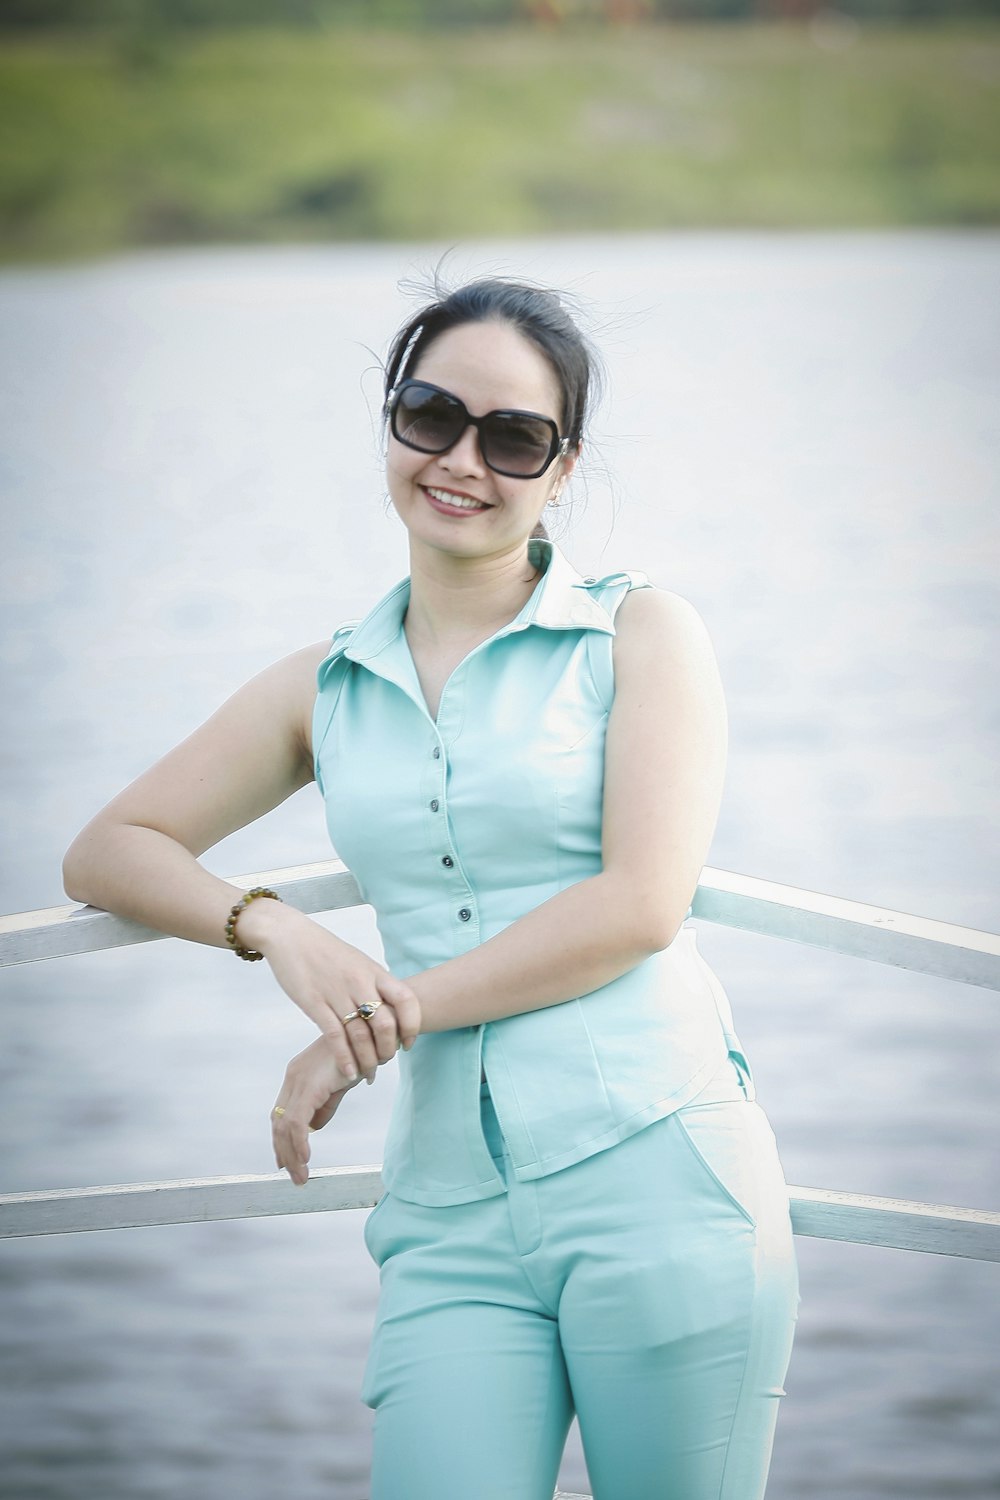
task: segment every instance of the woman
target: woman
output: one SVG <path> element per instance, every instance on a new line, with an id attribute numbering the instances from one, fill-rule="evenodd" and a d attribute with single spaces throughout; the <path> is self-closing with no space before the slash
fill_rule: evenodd
<path id="1" fill-rule="evenodd" d="M 684 923 L 719 814 L 727 725 L 717 669 L 703 625 L 691 606 L 631 573 L 581 579 L 546 537 L 542 515 L 559 501 L 580 454 L 591 369 L 587 346 L 555 294 L 504 281 L 480 281 L 439 299 L 399 332 L 386 373 L 387 487 L 409 537 L 410 575 L 359 623 L 267 670 L 95 818 L 66 855 L 68 894 L 182 936 L 267 959 L 284 990 L 319 1027 L 320 1037 L 289 1065 L 272 1117 L 276 1161 L 300 1185 L 308 1180 L 308 1131 L 329 1121 L 348 1090 L 403 1048 L 383 1175 L 387 1190 L 365 1228 L 383 1287 L 363 1397 L 376 1409 L 372 1500 L 550 1500 L 569 1424 L 576 1411 L 596 1500 L 753 1500 L 763 1494 L 799 1295 L 786 1192 L 777 1152 L 723 994 Z M 263 891 L 245 895 L 197 864 L 200 853 L 316 777 L 335 845 L 378 915 L 388 966 L 383 966 Z"/>

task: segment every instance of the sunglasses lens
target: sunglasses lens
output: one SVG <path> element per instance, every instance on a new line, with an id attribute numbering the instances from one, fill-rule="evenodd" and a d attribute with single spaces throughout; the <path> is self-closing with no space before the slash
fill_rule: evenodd
<path id="1" fill-rule="evenodd" d="M 497 410 L 476 422 L 483 461 L 496 472 L 514 477 L 537 478 L 549 464 L 558 446 L 558 434 L 555 424 L 545 417 L 512 410 Z M 441 454 L 458 442 L 472 419 L 460 399 L 429 384 L 413 380 L 401 387 L 393 398 L 391 409 L 391 429 L 396 438 L 408 446 L 426 453 Z"/>
<path id="2" fill-rule="evenodd" d="M 482 426 L 481 437 L 483 458 L 489 466 L 502 473 L 520 477 L 534 477 L 540 474 L 550 461 L 557 436 L 555 429 L 546 419 L 516 412 L 494 412 Z"/>
<path id="3" fill-rule="evenodd" d="M 396 399 L 392 414 L 392 430 L 399 440 L 421 451 L 439 454 L 453 445 L 460 435 L 466 419 L 464 409 L 457 400 L 431 387 L 415 383 L 403 388 Z"/>

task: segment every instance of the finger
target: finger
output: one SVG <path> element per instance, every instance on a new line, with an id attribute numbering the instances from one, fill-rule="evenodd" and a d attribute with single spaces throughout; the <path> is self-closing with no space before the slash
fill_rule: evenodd
<path id="1" fill-rule="evenodd" d="M 393 1006 L 389 1003 L 381 1002 L 368 1023 L 379 1062 L 383 1063 L 394 1057 L 400 1042 L 397 1017 Z"/>
<path id="2" fill-rule="evenodd" d="M 362 1075 L 369 1073 L 376 1069 L 380 1061 L 369 1022 L 362 1017 L 358 1017 L 346 1023 L 344 1028 L 349 1042 L 352 1048 L 358 1071 Z"/>
<path id="3" fill-rule="evenodd" d="M 272 1116 L 272 1136 L 277 1164 L 280 1170 L 286 1170 L 294 1183 L 301 1186 L 308 1180 L 308 1164 L 310 1153 L 307 1125 L 301 1115 L 292 1115 L 287 1108 L 286 1113 L 278 1117 Z"/>
<path id="4" fill-rule="evenodd" d="M 296 1155 L 291 1127 L 286 1107 L 279 1106 L 283 1113 L 272 1112 L 271 1120 L 272 1132 L 272 1141 L 276 1163 L 279 1169 L 288 1171 L 293 1181 L 300 1181 L 302 1177 L 302 1164 Z"/>
<path id="5" fill-rule="evenodd" d="M 279 1170 L 287 1170 L 293 1181 L 301 1186 L 308 1178 L 307 1165 L 310 1153 L 306 1123 L 313 1110 L 296 1085 L 292 1063 L 288 1070 L 277 1100 L 271 1112 L 272 1145 Z"/>
<path id="6" fill-rule="evenodd" d="M 404 1049 L 409 1050 L 420 1033 L 422 1020 L 419 1002 L 412 990 L 403 982 L 390 975 L 386 976 L 378 981 L 379 995 L 391 1004 L 395 1015 L 399 1038 Z"/>
<path id="7" fill-rule="evenodd" d="M 301 1117 L 294 1120 L 290 1128 L 291 1148 L 296 1171 L 293 1175 L 293 1181 L 298 1185 L 304 1185 L 308 1178 L 308 1165 L 311 1154 L 307 1117 Z"/>
<path id="8" fill-rule="evenodd" d="M 279 1170 L 287 1170 L 291 1176 L 296 1165 L 293 1159 L 290 1147 L 290 1137 L 284 1125 L 283 1120 L 272 1113 L 271 1121 L 272 1143 L 276 1165 Z"/>
<path id="9" fill-rule="evenodd" d="M 359 1067 L 353 1048 L 351 1039 L 348 1037 L 345 1025 L 328 1010 L 322 1030 L 323 1039 L 332 1052 L 335 1064 L 344 1077 L 352 1081 L 356 1080 L 364 1069 Z"/>
<path id="10" fill-rule="evenodd" d="M 317 1131 L 325 1127 L 334 1116 L 344 1095 L 339 1092 L 331 1096 L 326 1102 L 314 1111 L 309 1126 L 310 1130 Z"/>

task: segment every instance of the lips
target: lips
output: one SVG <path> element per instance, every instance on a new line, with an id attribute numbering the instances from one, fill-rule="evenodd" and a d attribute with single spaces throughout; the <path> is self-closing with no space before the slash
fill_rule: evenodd
<path id="1" fill-rule="evenodd" d="M 435 508 L 451 514 L 478 514 L 493 507 L 489 503 L 469 495 L 449 491 L 435 487 L 423 486 L 424 492 Z"/>

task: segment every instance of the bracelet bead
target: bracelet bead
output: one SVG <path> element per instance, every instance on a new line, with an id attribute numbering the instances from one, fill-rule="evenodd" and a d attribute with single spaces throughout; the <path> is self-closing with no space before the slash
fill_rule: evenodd
<path id="1" fill-rule="evenodd" d="M 248 891 L 232 909 L 225 925 L 226 940 L 238 957 L 248 961 L 256 961 L 265 957 L 262 952 L 241 946 L 238 942 L 236 934 L 236 925 L 239 915 L 252 901 L 261 897 L 281 901 L 281 897 L 273 890 L 263 887 L 255 887 Z"/>

